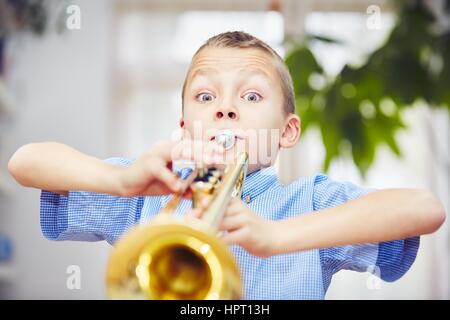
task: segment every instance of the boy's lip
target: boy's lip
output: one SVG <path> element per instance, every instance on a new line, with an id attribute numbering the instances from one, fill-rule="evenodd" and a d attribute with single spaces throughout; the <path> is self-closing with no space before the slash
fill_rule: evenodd
<path id="1" fill-rule="evenodd" d="M 234 133 L 234 138 L 237 139 L 243 140 L 246 138 L 242 135 L 241 135 Z M 215 141 L 216 137 L 216 136 L 218 132 L 217 133 L 212 135 L 207 139 L 210 141 Z"/>
<path id="2" fill-rule="evenodd" d="M 209 137 L 209 141 L 214 141 L 218 143 L 220 145 L 226 150 L 233 148 L 238 140 L 242 140 L 244 139 L 241 135 L 230 129 L 222 129 L 220 130 L 219 130 L 213 135 Z"/>

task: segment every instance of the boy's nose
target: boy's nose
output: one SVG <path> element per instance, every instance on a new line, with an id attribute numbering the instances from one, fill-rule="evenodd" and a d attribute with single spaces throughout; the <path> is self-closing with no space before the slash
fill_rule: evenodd
<path id="1" fill-rule="evenodd" d="M 237 114 L 233 111 L 224 112 L 222 111 L 217 111 L 215 115 L 216 119 L 221 119 L 225 117 L 226 117 L 233 120 L 237 118 Z"/>

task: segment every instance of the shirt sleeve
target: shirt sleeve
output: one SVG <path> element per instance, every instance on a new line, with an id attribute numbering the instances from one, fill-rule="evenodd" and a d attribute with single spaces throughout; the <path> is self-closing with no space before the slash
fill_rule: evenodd
<path id="1" fill-rule="evenodd" d="M 144 199 L 143 197 L 122 197 L 96 193 L 79 191 L 70 191 L 67 196 L 43 190 L 42 189 L 40 201 L 40 220 L 42 233 L 49 240 L 99 241 L 104 240 L 112 244 L 130 227 L 139 221 Z M 128 166 L 131 162 L 130 160 L 119 158 L 111 158 L 104 161 L 115 165 Z"/>
<path id="2" fill-rule="evenodd" d="M 394 281 L 400 278 L 408 271 L 415 259 L 419 247 L 420 237 L 413 237 L 404 239 L 377 243 L 358 244 L 332 248 L 320 249 L 320 255 L 321 263 L 325 278 L 331 279 L 332 274 L 343 269 L 352 270 L 362 272 L 371 272 L 385 281 Z M 376 190 L 362 188 L 347 182 L 337 182 L 330 179 L 324 175 L 318 175 L 315 179 L 314 186 L 313 203 L 314 211 L 336 206 L 365 195 Z"/>

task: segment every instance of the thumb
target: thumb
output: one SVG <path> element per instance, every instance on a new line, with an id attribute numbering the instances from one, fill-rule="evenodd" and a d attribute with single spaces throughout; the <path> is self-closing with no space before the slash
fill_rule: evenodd
<path id="1" fill-rule="evenodd" d="M 197 209 L 193 209 L 187 212 L 185 216 L 186 219 L 197 218 L 197 219 L 201 217 L 202 210 L 199 208 L 195 208 Z"/>
<path id="2" fill-rule="evenodd" d="M 178 192 L 182 189 L 183 185 L 181 180 L 170 170 L 167 167 L 161 166 L 158 169 L 153 171 L 153 177 L 158 180 L 164 184 L 171 190 L 174 192 Z"/>

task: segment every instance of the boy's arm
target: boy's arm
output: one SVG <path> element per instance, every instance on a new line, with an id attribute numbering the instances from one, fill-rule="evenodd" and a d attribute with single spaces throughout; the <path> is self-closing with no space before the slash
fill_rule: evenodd
<path id="1" fill-rule="evenodd" d="M 276 222 L 276 231 L 274 250 L 278 253 L 341 246 L 353 244 L 381 242 L 408 238 L 434 232 L 441 226 L 445 219 L 444 208 L 438 199 L 431 193 L 423 190 L 401 189 L 388 189 L 374 192 L 336 207 L 328 208 L 318 212 Z"/>
<path id="2" fill-rule="evenodd" d="M 89 156 L 63 144 L 51 142 L 34 143 L 23 146 L 16 151 L 9 161 L 8 168 L 13 177 L 22 185 L 65 194 L 72 190 L 78 190 L 122 196 L 145 195 L 157 195 L 180 191 L 183 187 L 181 180 L 170 170 L 171 162 L 178 159 L 188 159 L 207 164 L 215 162 L 223 150 L 219 145 L 211 143 L 205 145 L 198 142 L 182 141 L 180 142 L 161 142 L 146 152 L 129 167 L 123 167 L 110 164 L 94 157 Z"/>
<path id="3" fill-rule="evenodd" d="M 145 153 L 135 161 L 119 158 L 110 158 L 104 161 L 85 155 L 74 149 L 58 143 L 37 143 L 24 146 L 15 153 L 9 163 L 9 170 L 19 183 L 28 186 L 42 189 L 40 205 L 40 221 L 43 234 L 47 239 L 56 240 L 96 241 L 105 240 L 112 244 L 130 227 L 140 220 L 141 212 L 145 206 L 147 214 L 159 210 L 158 197 L 144 197 L 139 195 L 155 195 L 179 190 L 176 183 L 181 182 L 170 170 L 171 161 L 177 159 L 192 159 L 194 155 L 198 158 L 202 145 L 198 142 L 191 150 L 189 141 L 183 142 L 161 142 Z M 212 153 L 213 148 L 205 148 L 204 158 Z M 59 195 L 51 191 L 58 191 Z"/>
<path id="4" fill-rule="evenodd" d="M 94 157 L 89 156 L 78 151 L 64 144 L 52 142 L 45 142 L 41 143 L 34 143 L 25 145 L 18 149 L 11 158 L 8 164 L 8 168 L 10 173 L 21 185 L 55 192 L 61 194 L 67 194 L 67 191 L 74 190 L 80 190 L 119 195 L 121 192 L 118 177 L 123 168 L 118 166 L 112 165 Z"/>
<path id="5" fill-rule="evenodd" d="M 445 214 L 442 204 L 434 195 L 426 191 L 406 189 L 393 189 L 389 190 L 377 191 L 335 207 L 324 209 L 312 214 L 307 214 L 283 220 L 269 221 L 262 218 L 252 211 L 241 201 L 237 199 L 229 206 L 220 229 L 230 231 L 223 239 L 230 244 L 239 244 L 252 254 L 263 257 L 278 254 L 314 249 L 326 248 L 361 243 L 369 243 L 386 241 L 411 237 L 436 231 L 445 220 Z"/>

